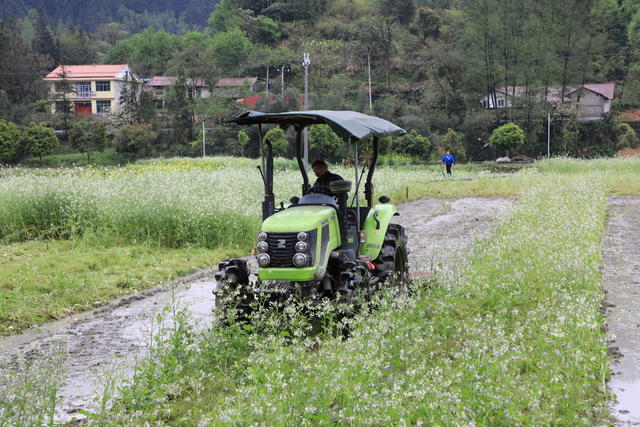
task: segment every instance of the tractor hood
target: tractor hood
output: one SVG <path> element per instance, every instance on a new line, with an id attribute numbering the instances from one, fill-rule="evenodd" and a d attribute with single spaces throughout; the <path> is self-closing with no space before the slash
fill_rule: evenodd
<path id="1" fill-rule="evenodd" d="M 277 212 L 264 221 L 262 227 L 262 231 L 267 232 L 274 232 L 278 233 L 307 231 L 319 228 L 322 225 L 326 224 L 330 218 L 335 217 L 337 222 L 337 212 L 333 207 L 327 206 L 293 206 L 283 211 Z"/>

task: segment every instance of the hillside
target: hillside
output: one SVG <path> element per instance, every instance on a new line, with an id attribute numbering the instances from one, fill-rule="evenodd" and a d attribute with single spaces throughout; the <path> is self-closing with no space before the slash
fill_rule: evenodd
<path id="1" fill-rule="evenodd" d="M 114 22 L 125 24 L 131 32 L 140 31 L 150 25 L 155 25 L 173 32 L 202 28 L 206 25 L 206 21 L 219 0 L 113 0 L 101 2 L 92 2 L 89 6 L 85 0 L 3 0 L 4 5 L 0 10 L 0 19 L 4 20 L 10 17 L 21 18 L 27 16 L 31 9 L 42 9 L 50 23 L 75 24 L 88 31 L 93 31 L 103 24 Z"/>

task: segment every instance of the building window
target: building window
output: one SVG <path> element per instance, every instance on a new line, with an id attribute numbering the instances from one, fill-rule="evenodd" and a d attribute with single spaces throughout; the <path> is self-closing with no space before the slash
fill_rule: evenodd
<path id="1" fill-rule="evenodd" d="M 107 92 L 111 90 L 110 85 L 110 81 L 96 81 L 96 91 L 99 92 Z"/>
<path id="2" fill-rule="evenodd" d="M 500 107 L 504 107 L 504 100 L 502 99 L 498 99 L 497 102 L 497 106 Z"/>
<path id="3" fill-rule="evenodd" d="M 96 101 L 96 107 L 97 113 L 109 113 L 111 109 L 111 101 L 109 100 L 100 100 Z"/>
<path id="4" fill-rule="evenodd" d="M 91 87 L 91 83 L 89 82 L 76 82 L 75 85 L 75 91 L 76 97 L 81 98 L 90 98 L 92 95 Z"/>

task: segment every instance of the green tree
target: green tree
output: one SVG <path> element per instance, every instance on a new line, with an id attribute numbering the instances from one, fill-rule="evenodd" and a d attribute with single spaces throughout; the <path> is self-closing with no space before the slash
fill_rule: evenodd
<path id="1" fill-rule="evenodd" d="M 189 85 L 187 79 L 184 74 L 180 74 L 168 89 L 166 95 L 166 104 L 170 117 L 175 143 L 179 145 L 185 144 L 195 139 L 193 127 L 195 122 L 194 105 L 194 94 L 192 90 L 189 90 Z"/>
<path id="2" fill-rule="evenodd" d="M 268 131 L 265 136 L 265 140 L 270 142 L 272 146 L 273 156 L 276 157 L 284 157 L 287 153 L 288 146 L 288 142 L 282 129 L 278 127 L 279 128 L 274 128 Z"/>
<path id="3" fill-rule="evenodd" d="M 213 38 L 211 42 L 211 47 L 220 65 L 228 70 L 238 66 L 246 60 L 253 48 L 252 44 L 243 31 L 238 28 L 234 28 L 226 32 L 217 33 Z"/>
<path id="4" fill-rule="evenodd" d="M 95 42 L 92 40 L 91 35 L 80 27 L 71 27 L 64 30 L 58 39 L 60 60 L 68 64 L 89 64 L 96 63 L 98 56 Z"/>
<path id="5" fill-rule="evenodd" d="M 216 6 L 214 11 L 211 14 L 208 20 L 209 27 L 213 33 L 226 32 L 239 25 L 239 18 L 238 16 L 239 8 L 233 0 L 221 0 Z"/>
<path id="6" fill-rule="evenodd" d="M 416 21 L 412 29 L 425 41 L 430 38 L 437 38 L 440 34 L 440 18 L 435 10 L 426 7 L 420 9 L 418 12 Z"/>
<path id="7" fill-rule="evenodd" d="M 97 151 L 102 149 L 105 147 L 107 139 L 106 130 L 104 123 L 86 121 L 78 121 L 74 124 L 69 132 L 69 141 L 72 148 L 87 155 L 87 162 L 90 163 L 91 159 L 90 155 L 91 151 Z"/>
<path id="8" fill-rule="evenodd" d="M 636 134 L 633 128 L 627 123 L 622 122 L 614 125 L 614 131 L 617 137 L 616 149 L 630 148 L 634 148 L 638 146 L 638 139 Z"/>
<path id="9" fill-rule="evenodd" d="M 338 160 L 339 158 L 338 150 L 344 142 L 328 125 L 316 125 L 311 127 L 309 133 L 309 147 L 317 151 L 318 153 L 318 158 L 325 158 L 332 162 Z"/>
<path id="10" fill-rule="evenodd" d="M 60 57 L 59 44 L 54 39 L 44 13 L 42 9 L 38 9 L 38 16 L 35 28 L 35 34 L 32 42 L 32 46 L 35 53 L 38 53 L 49 58 L 50 59 L 49 66 L 52 66 L 60 62 Z"/>
<path id="11" fill-rule="evenodd" d="M 15 159 L 18 153 L 20 131 L 15 123 L 2 120 L 0 120 L 0 164 L 5 163 L 12 163 Z"/>
<path id="12" fill-rule="evenodd" d="M 43 155 L 51 154 L 59 145 L 59 142 L 53 129 L 47 126 L 43 123 L 39 123 L 31 122 L 28 127 L 24 129 L 19 140 L 20 149 L 26 152 L 39 157 L 41 159 Z"/>
<path id="13" fill-rule="evenodd" d="M 466 160 L 466 152 L 463 143 L 463 137 L 450 127 L 445 134 L 441 137 L 440 143 L 444 149 L 451 152 L 458 160 L 462 161 Z"/>
<path id="14" fill-rule="evenodd" d="M 432 151 L 432 143 L 427 137 L 420 135 L 416 130 L 411 130 L 410 132 L 398 138 L 393 143 L 391 150 L 423 160 L 429 159 Z"/>
<path id="15" fill-rule="evenodd" d="M 243 155 L 248 143 L 250 139 L 249 135 L 243 130 L 239 130 L 237 134 L 237 138 L 236 143 L 232 148 L 232 150 L 235 155 L 239 155 L 241 156 Z"/>
<path id="16" fill-rule="evenodd" d="M 129 124 L 123 126 L 117 130 L 114 136 L 113 143 L 115 150 L 129 160 L 148 156 L 151 152 L 152 144 L 157 139 L 157 134 L 149 124 Z"/>
<path id="17" fill-rule="evenodd" d="M 504 151 L 508 157 L 509 155 L 509 151 L 523 145 L 525 140 L 525 135 L 523 130 L 515 123 L 508 123 L 495 129 L 492 133 L 489 139 L 489 144 L 495 149 L 499 151 Z"/>
<path id="18" fill-rule="evenodd" d="M 415 16 L 416 10 L 416 0 L 380 0 L 380 12 L 385 16 L 390 18 L 394 21 L 405 26 L 412 22 Z"/>
<path id="19" fill-rule="evenodd" d="M 142 32 L 134 35 L 129 39 L 117 41 L 115 45 L 108 50 L 104 60 L 105 63 L 119 64 L 126 63 L 130 65 L 139 75 L 146 76 L 151 76 L 157 74 L 161 71 L 166 69 L 166 65 L 170 62 L 174 55 L 182 46 L 180 41 L 180 37 L 168 33 L 162 30 L 158 30 L 153 28 L 148 28 Z"/>
<path id="20" fill-rule="evenodd" d="M 154 107 L 152 95 L 147 91 L 143 90 L 141 86 L 141 82 L 134 77 L 131 73 L 127 72 L 125 78 L 119 98 L 120 110 L 117 114 L 120 121 L 130 124 L 138 124 L 152 122 L 154 114 Z"/>
<path id="21" fill-rule="evenodd" d="M 0 97 L 3 101 L 0 105 L 0 118 L 18 123 L 22 123 L 30 119 L 31 115 L 35 113 L 40 106 L 40 101 L 44 98 L 46 91 L 42 76 L 47 73 L 50 58 L 34 52 L 32 45 L 23 39 L 15 21 L 9 20 L 6 24 L 0 21 Z"/>

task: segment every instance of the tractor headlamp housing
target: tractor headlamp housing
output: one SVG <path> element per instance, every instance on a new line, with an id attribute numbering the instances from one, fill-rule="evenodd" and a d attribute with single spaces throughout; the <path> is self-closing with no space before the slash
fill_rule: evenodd
<path id="1" fill-rule="evenodd" d="M 261 241 L 257 244 L 257 248 L 260 253 L 265 253 L 268 251 L 269 247 L 268 243 L 265 241 Z"/>
<path id="2" fill-rule="evenodd" d="M 309 247 L 309 246 L 306 242 L 302 241 L 298 241 L 295 245 L 295 251 L 299 253 L 302 253 L 307 251 Z"/>
<path id="3" fill-rule="evenodd" d="M 303 242 L 307 240 L 309 236 L 308 235 L 306 232 L 301 232 L 297 234 L 297 238 L 299 241 L 303 241 Z"/>
<path id="4" fill-rule="evenodd" d="M 265 253 L 261 253 L 256 256 L 256 258 L 259 266 L 262 267 L 266 267 L 270 265 L 271 261 L 271 259 L 269 255 Z"/>
<path id="5" fill-rule="evenodd" d="M 267 239 L 267 233 L 263 232 L 259 232 L 257 236 L 258 243 L 259 242 L 265 242 Z"/>
<path id="6" fill-rule="evenodd" d="M 307 255 L 302 253 L 296 253 L 293 258 L 293 262 L 294 266 L 300 268 L 308 266 L 310 259 L 311 258 Z"/>

